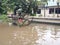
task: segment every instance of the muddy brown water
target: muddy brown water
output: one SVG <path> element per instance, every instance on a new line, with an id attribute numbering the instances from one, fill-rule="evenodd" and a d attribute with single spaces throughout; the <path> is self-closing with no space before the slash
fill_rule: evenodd
<path id="1" fill-rule="evenodd" d="M 14 25 L 9 26 L 8 24 L 0 24 L 0 45 L 60 45 L 60 26 L 56 25 L 44 24 L 32 23 L 34 24 L 30 24 L 29 26 L 18 27 L 20 26 L 12 26 Z"/>

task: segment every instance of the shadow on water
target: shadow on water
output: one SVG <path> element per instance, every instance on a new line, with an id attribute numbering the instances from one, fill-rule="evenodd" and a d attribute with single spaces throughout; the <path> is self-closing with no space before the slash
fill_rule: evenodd
<path id="1" fill-rule="evenodd" d="M 50 24 L 37 23 L 33 23 L 28 26 L 18 27 L 20 26 L 12 26 L 14 25 L 9 26 L 8 24 L 0 24 L 0 45 L 60 45 L 60 26 L 58 25 L 56 25 L 52 24 L 54 25 Z"/>

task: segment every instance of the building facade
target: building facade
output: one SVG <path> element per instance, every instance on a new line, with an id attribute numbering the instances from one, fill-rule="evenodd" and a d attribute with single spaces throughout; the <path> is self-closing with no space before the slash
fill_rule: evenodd
<path id="1" fill-rule="evenodd" d="M 44 7 L 39 6 L 37 12 L 36 16 L 39 17 L 60 17 L 60 2 L 58 7 L 57 2 L 57 0 L 52 1 L 54 0 L 50 0 L 49 2 L 48 0 L 48 5 L 44 5 L 46 6 Z"/>

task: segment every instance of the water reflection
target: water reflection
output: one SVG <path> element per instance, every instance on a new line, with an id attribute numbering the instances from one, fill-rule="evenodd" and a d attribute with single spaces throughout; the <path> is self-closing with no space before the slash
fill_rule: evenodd
<path id="1" fill-rule="evenodd" d="M 35 26 L 35 30 L 37 31 L 38 35 L 38 40 L 36 41 L 37 45 L 59 45 L 60 43 L 60 29 L 58 28 L 55 27 L 57 26 L 53 26 L 49 25 L 51 26 L 45 26 L 45 29 L 40 27 L 41 26 Z"/>
<path id="2" fill-rule="evenodd" d="M 0 45 L 60 45 L 60 26 L 55 25 L 43 24 L 32 24 L 28 26 L 22 27 L 14 26 L 10 26 L 6 24 L 0 24 Z"/>

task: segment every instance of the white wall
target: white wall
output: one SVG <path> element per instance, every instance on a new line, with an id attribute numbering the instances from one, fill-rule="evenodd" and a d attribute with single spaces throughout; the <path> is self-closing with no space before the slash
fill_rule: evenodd
<path id="1" fill-rule="evenodd" d="M 49 9 L 45 9 L 45 17 L 57 17 L 57 14 L 49 14 Z M 44 17 L 44 9 L 41 9 L 41 14 L 36 14 L 36 17 Z M 60 18 L 60 14 L 58 14 L 59 16 Z"/>

